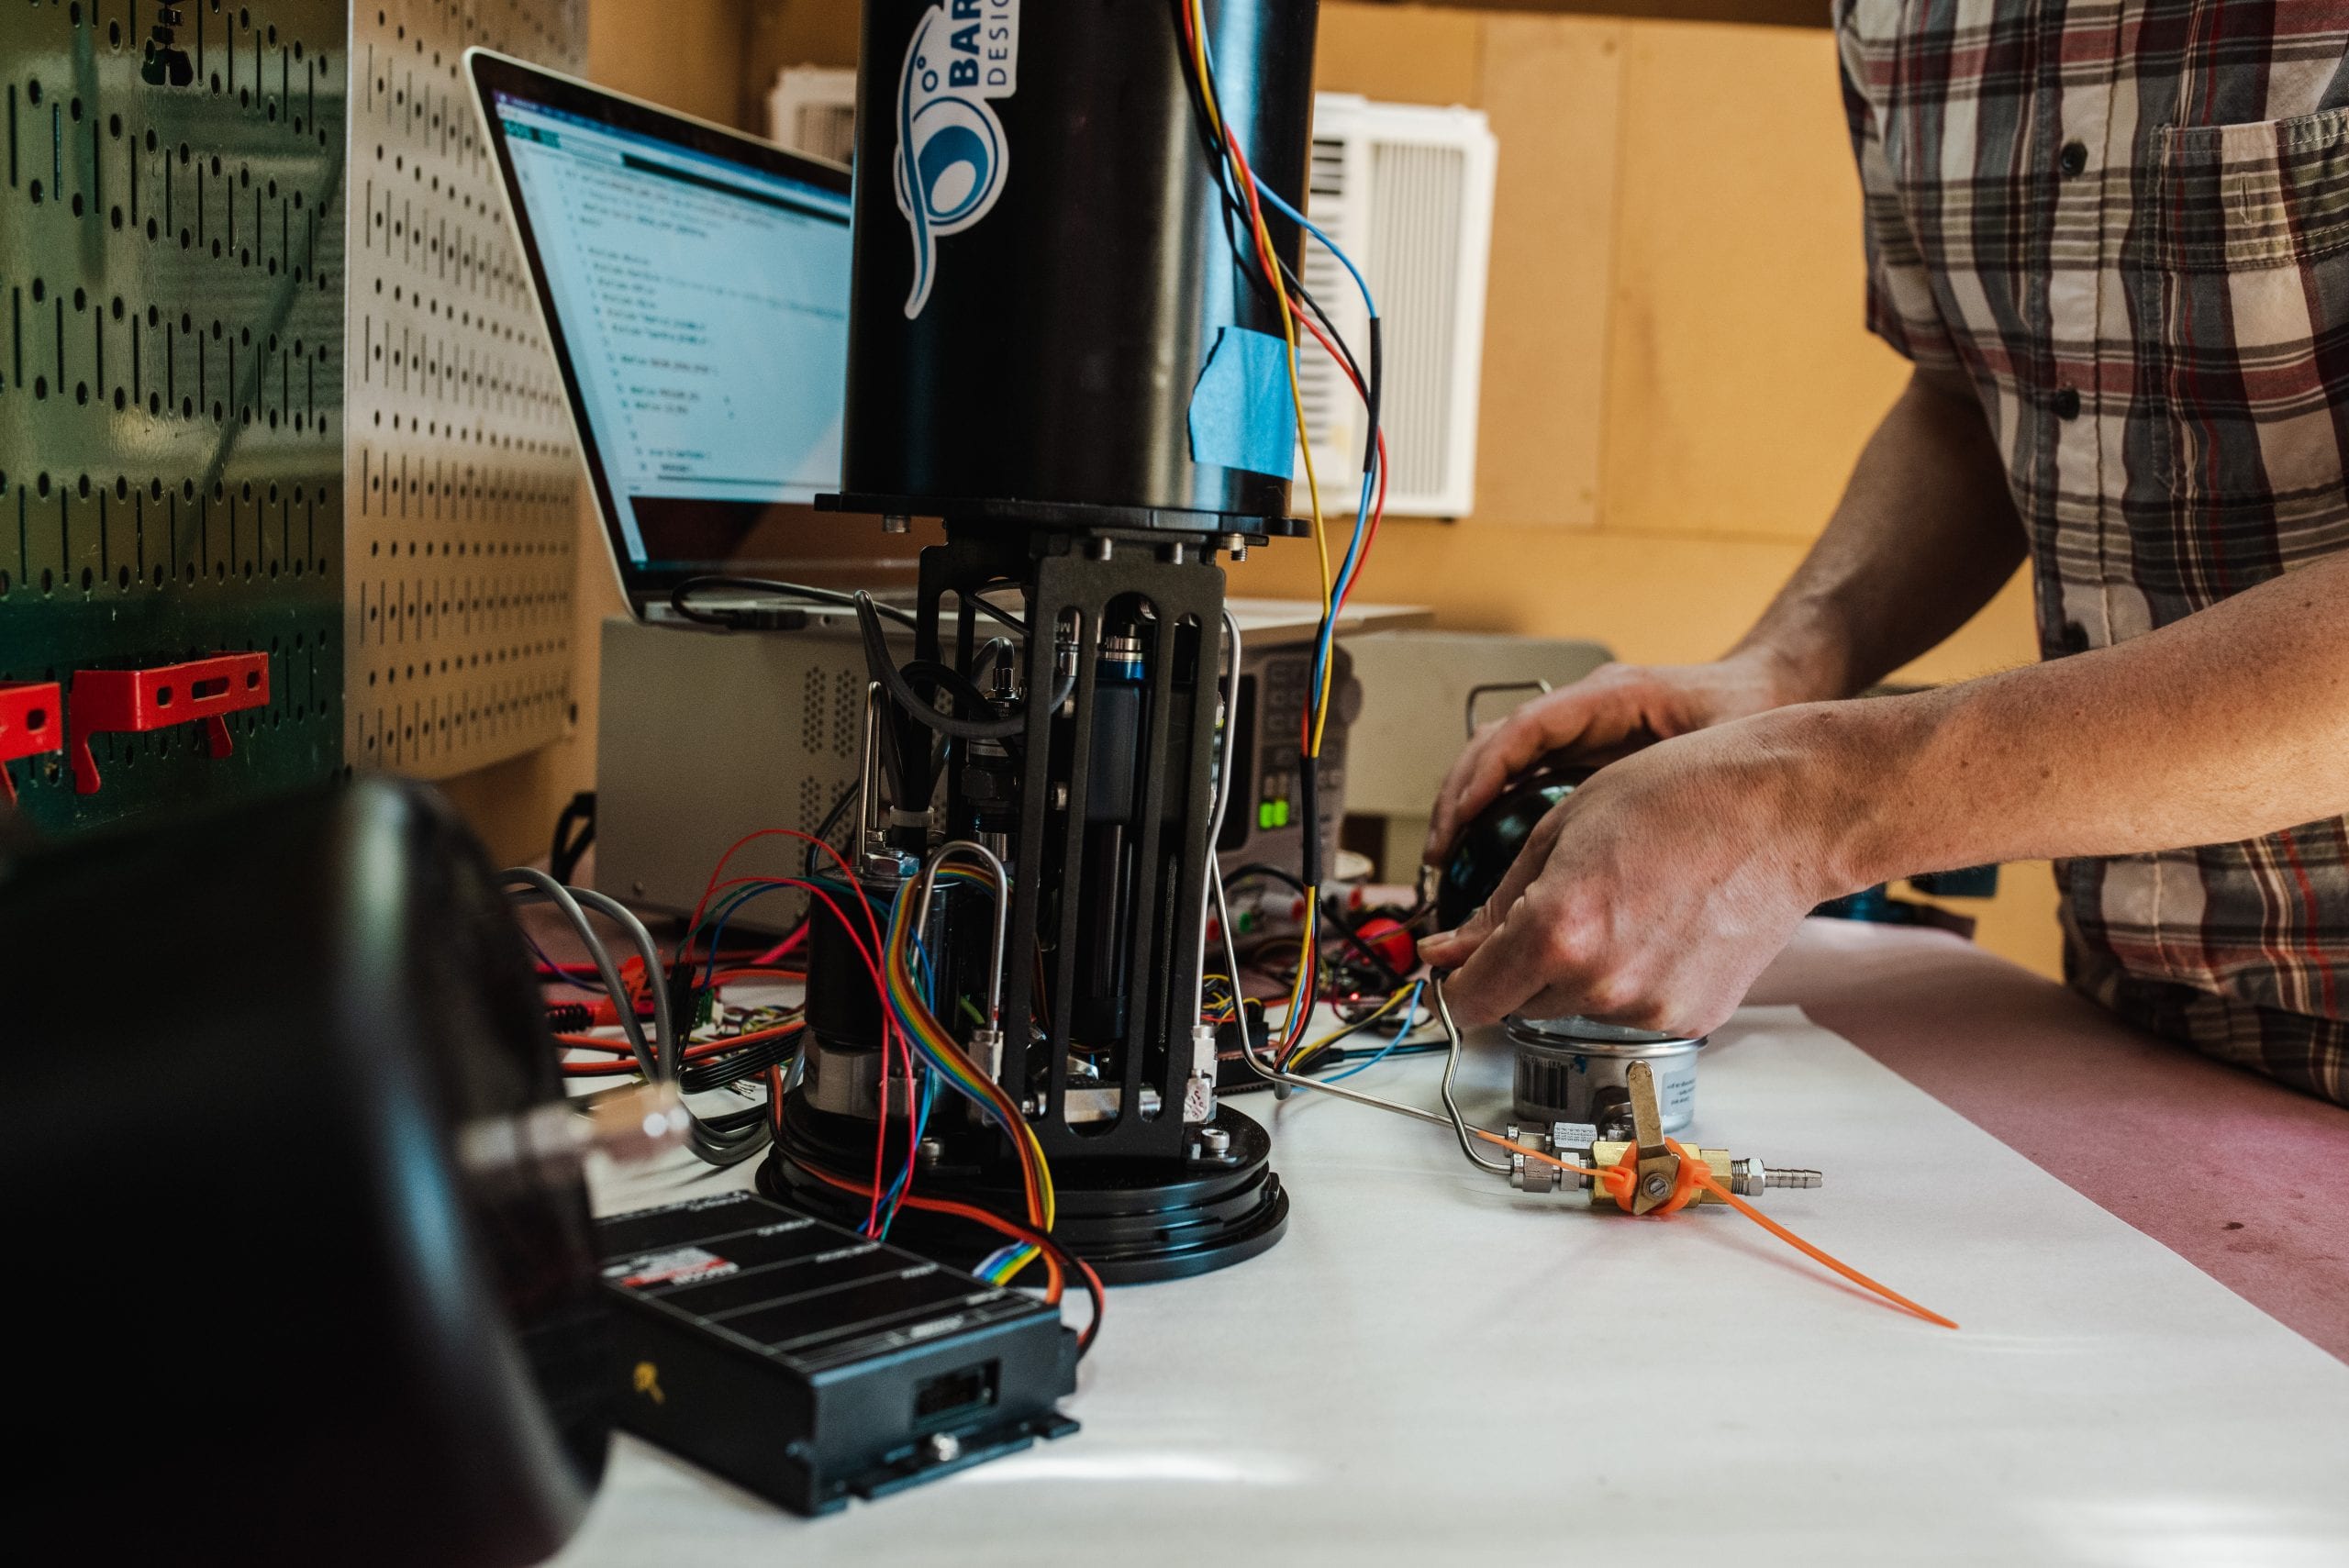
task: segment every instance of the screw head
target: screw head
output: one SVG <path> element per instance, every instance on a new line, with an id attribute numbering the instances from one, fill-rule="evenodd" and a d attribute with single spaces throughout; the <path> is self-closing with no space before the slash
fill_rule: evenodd
<path id="1" fill-rule="evenodd" d="M 1208 1128 L 1202 1130 L 1200 1137 L 1201 1147 L 1206 1155 L 1219 1157 L 1229 1153 L 1231 1142 L 1231 1135 L 1227 1129 L 1217 1128 Z"/>
<path id="2" fill-rule="evenodd" d="M 962 1445 L 959 1439 L 951 1433 L 931 1433 L 927 1444 L 930 1458 L 937 1463 L 951 1462 L 959 1457 L 962 1451 Z"/>
<path id="3" fill-rule="evenodd" d="M 1671 1189 L 1671 1182 L 1661 1173 L 1652 1173 L 1642 1180 L 1642 1187 L 1646 1195 L 1660 1199 L 1668 1195 Z"/>

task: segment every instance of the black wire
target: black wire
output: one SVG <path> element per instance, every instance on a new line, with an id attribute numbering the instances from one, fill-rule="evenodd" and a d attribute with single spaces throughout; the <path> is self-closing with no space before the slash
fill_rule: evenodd
<path id="1" fill-rule="evenodd" d="M 741 612 L 708 612 L 693 609 L 688 601 L 693 595 L 711 589 L 730 589 L 853 608 L 860 595 L 854 593 L 760 578 L 714 574 L 690 577 L 675 585 L 670 596 L 671 609 L 680 617 L 702 624 L 735 627 Z M 875 604 L 875 611 L 911 628 L 918 627 L 915 616 L 899 606 Z"/>
<path id="2" fill-rule="evenodd" d="M 1409 983 L 1341 917 L 1331 917 L 1330 922 L 1374 970 L 1382 981 L 1391 982 L 1392 988 L 1397 989 Z M 1290 888 L 1301 897 L 1311 897 L 1311 893 L 1298 877 L 1280 868 L 1260 862 L 1252 862 L 1237 869 L 1228 880 L 1234 884 L 1254 875 L 1274 880 Z"/>
<path id="3" fill-rule="evenodd" d="M 799 1049 L 797 1033 L 755 1041 L 737 1051 L 716 1053 L 685 1064 L 678 1076 L 681 1092 L 695 1094 L 723 1088 L 754 1075 L 792 1058 Z"/>
<path id="4" fill-rule="evenodd" d="M 1024 639 L 1028 634 L 1027 625 L 1017 617 L 995 605 L 984 597 L 983 592 L 974 592 L 968 596 L 968 602 L 974 607 L 994 619 Z"/>
<path id="5" fill-rule="evenodd" d="M 878 608 L 866 595 L 858 595 L 859 610 L 870 672 L 908 717 L 941 734 L 962 740 L 1007 740 L 1024 734 L 1027 723 L 1025 708 L 1003 716 L 979 719 L 967 719 L 941 713 L 915 689 L 889 652 L 877 618 Z M 1048 709 L 1057 709 L 1074 690 L 1075 673 L 1074 668 L 1063 676 L 1048 701 Z"/>
<path id="6" fill-rule="evenodd" d="M 829 843 L 831 835 L 846 812 L 861 792 L 862 778 L 850 784 L 836 800 L 819 825 L 812 830 L 811 838 Z M 808 843 L 805 850 L 804 872 L 810 880 L 818 874 L 817 856 L 819 852 L 816 844 Z"/>

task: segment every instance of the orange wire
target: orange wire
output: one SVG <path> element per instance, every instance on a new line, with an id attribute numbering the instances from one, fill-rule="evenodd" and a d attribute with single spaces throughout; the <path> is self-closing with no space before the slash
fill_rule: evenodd
<path id="1" fill-rule="evenodd" d="M 1023 1229 L 992 1212 L 973 1206 L 907 1193 L 900 1201 L 908 1207 L 960 1217 L 983 1225 L 1014 1240 L 1032 1245 Z M 872 1196 L 871 1188 L 799 1160 L 793 1161 L 799 1168 L 829 1184 L 857 1196 Z M 1057 1305 L 1064 1291 L 1064 1278 L 1052 1251 L 1040 1248 L 1038 1251 L 1047 1271 L 1046 1301 Z M 1090 1276 L 1092 1270 L 1080 1260 L 1076 1260 Z"/>
<path id="2" fill-rule="evenodd" d="M 1954 1330 L 1960 1327 L 1956 1322 L 1925 1307 L 1845 1264 L 1805 1240 L 1718 1184 L 1708 1171 L 1698 1178 L 1704 1187 L 1776 1237 L 1832 1272 L 1925 1320 Z"/>

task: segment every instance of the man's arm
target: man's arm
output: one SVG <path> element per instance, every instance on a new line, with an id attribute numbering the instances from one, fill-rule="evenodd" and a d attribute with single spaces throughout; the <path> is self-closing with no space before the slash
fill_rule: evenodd
<path id="1" fill-rule="evenodd" d="M 1482 728 L 1448 775 L 1433 811 L 1427 859 L 1439 862 L 1462 826 L 1531 762 L 1560 749 L 1601 761 L 1653 742 L 1784 705 L 1850 695 L 1940 641 L 1978 610 L 2010 575 L 2026 548 L 1998 450 L 1973 390 L 1961 377 L 1920 369 L 1875 431 L 1828 528 L 1759 621 L 1730 654 L 1711 664 L 1669 667 L 1612 666 Z"/>
<path id="2" fill-rule="evenodd" d="M 1450 988 L 1456 1011 L 1479 1021 L 1516 1010 L 1589 1014 L 1697 1033 L 1722 1023 L 1806 912 L 1819 901 L 1900 875 L 2006 860 L 2142 852 L 2259 836 L 2349 810 L 2349 556 L 2335 555 L 2121 645 L 1910 696 L 1794 706 L 1666 742 L 1605 771 L 1546 818 L 1498 895 L 1460 932 L 1422 945 L 1430 962 L 1459 970 Z"/>

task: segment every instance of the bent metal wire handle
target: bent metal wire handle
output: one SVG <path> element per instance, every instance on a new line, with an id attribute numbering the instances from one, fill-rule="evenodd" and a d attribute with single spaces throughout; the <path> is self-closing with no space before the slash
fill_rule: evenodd
<path id="1" fill-rule="evenodd" d="M 1553 689 L 1549 680 L 1538 679 L 1480 684 L 1470 688 L 1464 702 L 1464 725 L 1467 737 L 1473 740 L 1477 727 L 1477 710 L 1480 700 L 1487 695 L 1516 691 L 1530 691 L 1543 695 L 1549 695 Z"/>

